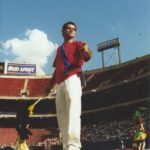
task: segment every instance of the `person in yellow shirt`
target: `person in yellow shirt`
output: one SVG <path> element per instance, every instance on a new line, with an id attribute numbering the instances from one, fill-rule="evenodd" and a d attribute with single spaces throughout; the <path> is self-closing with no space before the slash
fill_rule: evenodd
<path id="1" fill-rule="evenodd" d="M 16 129 L 18 133 L 18 136 L 16 142 L 16 150 L 29 150 L 29 148 L 27 144 L 26 140 L 29 139 L 29 135 L 33 135 L 32 134 L 29 128 L 29 116 L 33 114 L 34 105 L 30 105 L 32 106 L 27 107 L 29 106 L 23 106 L 23 108 L 21 107 L 17 113 L 16 120 L 17 120 Z"/>
<path id="2" fill-rule="evenodd" d="M 136 118 L 135 119 L 135 131 L 133 139 L 133 143 L 134 141 L 133 147 L 137 149 L 138 150 L 144 150 L 146 145 L 145 139 L 146 141 L 147 136 L 146 132 L 144 128 L 144 119 L 140 113 L 141 112 L 135 112 L 138 114 Z"/>

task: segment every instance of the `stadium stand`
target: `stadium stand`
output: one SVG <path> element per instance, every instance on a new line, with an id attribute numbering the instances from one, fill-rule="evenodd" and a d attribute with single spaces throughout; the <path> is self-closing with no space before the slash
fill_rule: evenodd
<path id="1" fill-rule="evenodd" d="M 17 135 L 17 130 L 16 132 L 15 128 L 0 128 L 1 137 L 0 140 L 0 145 L 4 146 L 5 145 L 10 146 L 14 146 L 16 141 Z M 50 129 L 31 129 L 32 135 L 34 136 L 31 136 L 29 141 L 28 142 L 29 145 L 37 145 L 39 141 L 41 141 L 46 138 L 51 136 L 52 133 L 50 132 L 54 130 Z"/>
<path id="2" fill-rule="evenodd" d="M 91 150 L 91 146 L 93 150 L 106 149 L 114 149 L 120 147 L 120 142 L 116 136 L 118 128 L 121 133 L 125 146 L 129 148 L 132 142 L 132 134 L 134 129 L 132 119 L 133 111 L 138 107 L 143 107 L 149 110 L 150 94 L 149 96 L 150 60 L 150 55 L 147 55 L 140 58 L 117 65 L 112 66 L 101 69 L 92 70 L 84 72 L 87 82 L 87 87 L 83 89 L 82 104 L 82 136 L 83 150 Z M 27 105 L 31 104 L 41 97 L 43 97 L 42 101 L 38 103 L 34 113 L 30 118 L 31 129 L 33 134 L 29 139 L 28 143 L 32 148 L 49 147 L 49 149 L 61 148 L 60 147 L 61 142 L 59 136 L 59 132 L 56 118 L 55 101 L 55 95 L 45 98 L 45 90 L 52 76 L 45 76 L 39 77 L 33 76 L 14 76 L 0 75 L 0 142 L 0 146 L 14 146 L 14 140 L 17 136 L 15 128 L 16 116 L 16 112 L 21 105 Z M 150 133 L 149 115 L 145 115 L 145 124 L 147 132 Z M 149 147 L 148 141 L 146 146 Z"/>
<path id="3" fill-rule="evenodd" d="M 8 96 L 6 97 L 13 96 L 20 97 L 20 94 L 22 93 L 20 93 L 22 88 L 23 88 L 24 83 L 25 79 L 12 78 L 8 78 L 7 76 L 3 78 L 3 77 L 4 76 L 0 77 L 0 96 Z"/>
<path id="4" fill-rule="evenodd" d="M 93 74 L 93 76 L 88 80 L 87 78 L 87 88 L 84 90 L 90 90 L 98 88 L 102 88 L 110 86 L 113 84 L 125 82 L 128 82 L 129 78 L 131 80 L 140 77 L 144 77 L 141 75 L 145 75 L 144 76 L 149 74 L 149 65 L 150 67 L 149 55 L 141 58 L 117 65 L 109 67 L 103 69 L 99 69 L 87 72 L 86 74 Z"/>
<path id="5" fill-rule="evenodd" d="M 48 78 L 46 79 L 42 78 L 44 79 L 40 78 L 42 79 L 29 79 L 28 84 L 27 91 L 29 91 L 29 94 L 26 96 L 32 97 L 36 97 L 45 95 L 45 90 L 48 85 L 48 83 L 50 79 Z"/>

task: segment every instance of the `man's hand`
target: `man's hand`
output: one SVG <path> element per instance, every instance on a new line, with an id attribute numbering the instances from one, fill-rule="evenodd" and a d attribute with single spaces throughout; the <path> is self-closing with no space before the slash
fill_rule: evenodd
<path id="1" fill-rule="evenodd" d="M 51 90 L 51 88 L 50 87 L 46 87 L 45 91 L 45 95 L 47 95 L 48 96 Z"/>
<path id="2" fill-rule="evenodd" d="M 88 48 L 87 44 L 84 44 L 80 49 L 81 51 L 88 52 L 89 48 Z"/>
<path id="3" fill-rule="evenodd" d="M 48 85 L 45 90 L 45 95 L 49 96 L 48 95 L 50 94 L 51 90 L 51 88 L 52 90 L 55 85 L 56 84 L 55 79 L 56 70 L 55 70 L 52 77 L 49 82 Z"/>
<path id="4" fill-rule="evenodd" d="M 90 61 L 90 59 L 92 56 L 92 51 L 88 48 L 87 44 L 85 44 L 81 47 L 81 52 L 82 50 L 84 52 L 84 56 L 86 63 L 89 59 Z"/>
<path id="5" fill-rule="evenodd" d="M 81 48 L 81 50 L 85 51 L 83 52 L 88 52 L 89 50 L 88 46 L 86 45 L 88 44 L 84 44 Z"/>

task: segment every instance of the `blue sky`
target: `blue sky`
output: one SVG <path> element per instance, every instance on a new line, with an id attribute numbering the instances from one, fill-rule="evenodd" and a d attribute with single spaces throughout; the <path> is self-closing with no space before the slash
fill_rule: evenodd
<path id="1" fill-rule="evenodd" d="M 91 60 L 83 66 L 83 70 L 88 70 L 100 68 L 102 67 L 101 60 L 101 54 L 97 52 L 97 44 L 104 41 L 110 40 L 114 38 L 119 37 L 121 45 L 120 49 L 121 51 L 121 60 L 123 62 L 140 57 L 149 53 L 150 49 L 150 0 L 0 0 L 0 61 L 17 62 L 37 63 L 47 75 L 53 72 L 52 64 L 56 53 L 56 49 L 63 41 L 61 34 L 61 28 L 64 23 L 71 20 L 77 24 L 78 30 L 75 39 L 85 41 L 92 50 L 93 52 L 93 56 Z M 105 52 L 105 57 L 106 65 L 115 64 L 114 49 L 111 49 Z"/>

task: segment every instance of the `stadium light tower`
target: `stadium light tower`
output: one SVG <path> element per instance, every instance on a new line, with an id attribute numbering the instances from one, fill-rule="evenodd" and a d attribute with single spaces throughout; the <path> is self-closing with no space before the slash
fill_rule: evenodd
<path id="1" fill-rule="evenodd" d="M 117 64 L 120 64 L 121 63 L 120 50 L 120 45 L 119 38 L 114 38 L 114 39 L 107 41 L 97 44 L 97 48 L 98 52 L 101 52 L 102 56 L 101 54 L 102 58 L 102 66 L 105 67 L 104 55 L 104 51 L 111 48 L 116 48 L 116 52 Z"/>

